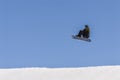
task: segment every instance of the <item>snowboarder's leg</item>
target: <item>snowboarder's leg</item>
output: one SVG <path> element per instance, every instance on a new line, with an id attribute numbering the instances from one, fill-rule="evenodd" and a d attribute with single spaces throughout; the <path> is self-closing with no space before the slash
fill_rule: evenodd
<path id="1" fill-rule="evenodd" d="M 86 38 L 86 32 L 87 31 L 83 30 L 83 37 Z"/>
<path id="2" fill-rule="evenodd" d="M 83 35 L 83 31 L 81 29 L 79 33 L 78 34 L 78 35 L 75 36 L 81 37 Z"/>

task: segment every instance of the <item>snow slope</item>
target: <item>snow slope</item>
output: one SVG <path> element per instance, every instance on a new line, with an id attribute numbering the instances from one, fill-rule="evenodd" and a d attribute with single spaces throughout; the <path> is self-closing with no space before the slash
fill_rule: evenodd
<path id="1" fill-rule="evenodd" d="M 26 68 L 10 69 L 0 69 L 0 80 L 120 80 L 120 66 L 102 66 L 100 67 L 87 67 L 83 68 L 85 67 L 81 68 Z"/>

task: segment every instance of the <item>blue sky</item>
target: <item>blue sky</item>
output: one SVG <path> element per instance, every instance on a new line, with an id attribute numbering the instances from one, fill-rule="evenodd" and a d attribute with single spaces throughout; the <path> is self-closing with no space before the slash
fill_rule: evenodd
<path id="1" fill-rule="evenodd" d="M 120 9 L 119 11 L 120 5 L 119 6 L 120 2 L 119 0 L 98 0 L 100 1 L 94 0 L 1 0 L 0 3 L 0 38 L 0 68 L 4 68 L 27 67 L 75 67 L 92 66 L 115 65 L 120 65 L 120 35 L 119 37 L 120 31 L 120 23 L 119 25 L 120 17 Z M 91 43 L 75 40 L 71 38 L 71 35 L 76 34 L 78 33 L 79 29 L 83 29 L 85 24 L 89 24 L 91 31 L 91 35 L 90 39 L 93 41 Z"/>

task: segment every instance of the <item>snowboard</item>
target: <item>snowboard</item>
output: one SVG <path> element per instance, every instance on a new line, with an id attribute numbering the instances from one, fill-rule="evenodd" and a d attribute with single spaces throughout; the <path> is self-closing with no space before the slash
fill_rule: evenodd
<path id="1" fill-rule="evenodd" d="M 72 35 L 73 40 L 74 39 L 81 40 L 89 42 L 91 42 L 91 39 L 86 38 L 82 37 L 77 37 L 79 36 Z"/>

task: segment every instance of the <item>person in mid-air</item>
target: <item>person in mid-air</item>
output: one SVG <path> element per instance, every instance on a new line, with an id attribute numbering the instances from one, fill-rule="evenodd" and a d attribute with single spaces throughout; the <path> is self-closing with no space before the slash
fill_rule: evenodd
<path id="1" fill-rule="evenodd" d="M 90 30 L 88 24 L 87 26 L 86 24 L 84 29 L 79 31 L 78 35 L 75 35 L 78 37 L 89 38 L 90 34 Z"/>

